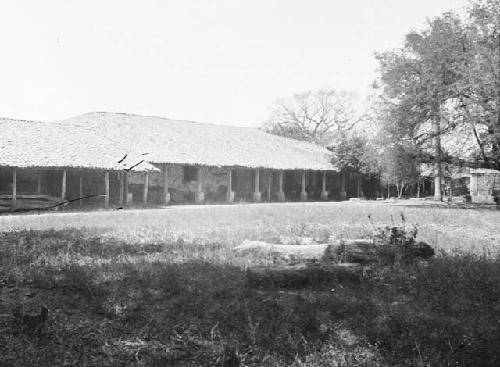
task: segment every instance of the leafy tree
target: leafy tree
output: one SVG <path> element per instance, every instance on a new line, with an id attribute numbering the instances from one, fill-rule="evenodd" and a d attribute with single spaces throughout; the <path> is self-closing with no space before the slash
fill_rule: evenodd
<path id="1" fill-rule="evenodd" d="M 355 95 L 351 92 L 331 90 L 317 90 L 294 95 L 292 98 L 285 99 L 278 101 L 274 109 L 268 122 L 265 124 L 264 129 L 269 132 L 274 134 L 315 143 L 326 146 L 330 145 L 335 141 L 343 134 L 353 129 L 353 127 L 361 121 L 363 115 L 355 108 Z"/>
<path id="2" fill-rule="evenodd" d="M 457 108 L 473 131 L 483 160 L 486 167 L 500 169 L 500 0 L 484 0 L 472 4 L 468 12 L 467 25 L 467 48 L 462 51 L 466 54 L 463 69 L 460 92 L 457 99 Z M 487 127 L 486 131 L 481 133 L 477 128 L 479 124 Z"/>
<path id="3" fill-rule="evenodd" d="M 371 142 L 365 137 L 361 135 L 354 135 L 349 138 L 345 137 L 338 142 L 339 143 L 329 148 L 331 150 L 335 153 L 335 160 L 341 171 L 347 172 L 345 171 L 357 172 L 369 175 L 377 175 L 381 172 L 377 158 L 378 153 L 377 146 Z"/>
<path id="4" fill-rule="evenodd" d="M 419 175 L 418 158 L 419 152 L 417 147 L 398 143 L 387 145 L 383 151 L 378 157 L 382 180 L 390 184 L 396 185 L 399 199 L 408 187 L 414 184 L 418 183 Z"/>
<path id="5" fill-rule="evenodd" d="M 451 127 L 445 125 L 442 116 L 442 107 L 449 99 L 457 96 L 458 82 L 462 79 L 463 52 L 467 39 L 461 19 L 453 13 L 445 13 L 444 15 L 429 22 L 428 27 L 420 32 L 411 32 L 407 34 L 405 44 L 402 49 L 376 55 L 380 65 L 380 83 L 383 89 L 386 107 L 387 128 L 396 141 L 402 138 L 410 138 L 414 144 L 422 144 L 432 139 L 433 143 L 435 164 L 435 199 L 441 200 L 441 161 L 442 157 L 441 134 Z M 429 124 L 433 129 L 428 129 Z"/>

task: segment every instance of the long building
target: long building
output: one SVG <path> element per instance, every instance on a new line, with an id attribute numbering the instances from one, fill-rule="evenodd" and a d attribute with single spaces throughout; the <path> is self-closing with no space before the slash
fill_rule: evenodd
<path id="1" fill-rule="evenodd" d="M 32 200 L 46 200 L 62 203 L 67 207 L 158 205 L 189 203 L 251 201 L 322 200 L 346 198 L 345 181 L 334 164 L 331 152 L 320 146 L 272 135 L 258 129 L 218 125 L 120 113 L 94 112 L 61 121 L 47 122 L 0 119 L 0 206 L 14 208 L 24 205 L 33 205 Z"/>

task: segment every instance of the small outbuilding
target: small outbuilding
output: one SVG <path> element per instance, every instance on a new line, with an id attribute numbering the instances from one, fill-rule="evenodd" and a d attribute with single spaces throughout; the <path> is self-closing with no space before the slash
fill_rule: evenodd
<path id="1" fill-rule="evenodd" d="M 492 169 L 478 168 L 476 169 L 470 169 L 470 191 L 471 201 L 477 203 L 493 203 L 498 202 L 500 195 L 500 171 L 494 170 Z"/>

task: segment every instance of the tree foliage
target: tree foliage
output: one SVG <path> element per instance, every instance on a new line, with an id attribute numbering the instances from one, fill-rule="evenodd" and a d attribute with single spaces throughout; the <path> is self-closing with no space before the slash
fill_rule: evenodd
<path id="1" fill-rule="evenodd" d="M 348 138 L 339 139 L 338 143 L 329 148 L 334 152 L 336 161 L 341 171 L 346 172 L 358 172 L 370 175 L 376 175 L 380 172 L 379 162 L 377 159 L 378 154 L 377 147 L 364 136 L 360 135 L 353 135 Z"/>
<path id="2" fill-rule="evenodd" d="M 486 0 L 472 3 L 465 18 L 449 12 L 430 21 L 424 31 L 408 33 L 403 48 L 377 55 L 380 65 L 380 78 L 378 82 L 383 91 L 386 133 L 393 136 L 393 140 L 408 139 L 423 147 L 433 140 L 434 157 L 439 159 L 441 155 L 440 138 L 442 134 L 466 125 L 473 133 L 484 165 L 500 170 L 500 0 Z M 488 126 L 482 131 L 476 128 L 478 124 Z M 449 114 L 450 107 L 455 113 Z"/>
<path id="3" fill-rule="evenodd" d="M 292 98 L 285 99 L 278 101 L 270 117 L 263 129 L 274 134 L 296 139 L 317 143 L 324 146 L 330 145 L 335 141 L 344 133 L 353 129 L 354 126 L 362 120 L 362 114 L 356 109 L 355 102 L 356 96 L 351 92 L 331 90 L 317 90 L 294 95 Z"/>

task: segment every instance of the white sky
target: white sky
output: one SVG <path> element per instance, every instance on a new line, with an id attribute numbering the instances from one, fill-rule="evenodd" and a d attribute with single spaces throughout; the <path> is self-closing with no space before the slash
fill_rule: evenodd
<path id="1" fill-rule="evenodd" d="M 404 35 L 408 30 L 421 28 L 427 17 L 432 17 L 450 9 L 461 9 L 467 0 L 252 0 L 181 0 L 177 1 L 159 0 L 49 0 L 43 1 L 1 0 L 0 8 L 0 116 L 39 120 L 63 119 L 90 111 L 116 111 L 242 126 L 260 126 L 267 117 L 271 107 L 278 98 L 316 88 L 337 88 L 354 90 L 363 95 L 367 94 L 375 73 L 374 52 L 401 46 Z"/>

